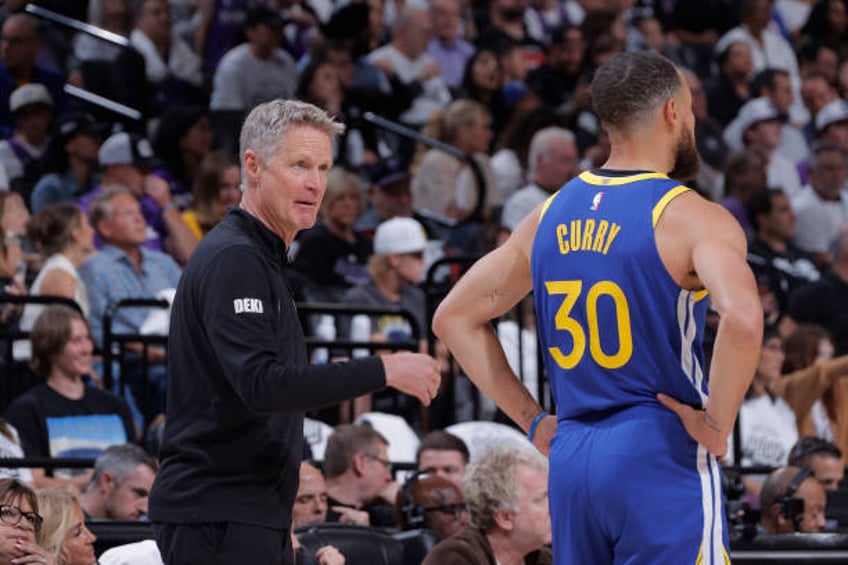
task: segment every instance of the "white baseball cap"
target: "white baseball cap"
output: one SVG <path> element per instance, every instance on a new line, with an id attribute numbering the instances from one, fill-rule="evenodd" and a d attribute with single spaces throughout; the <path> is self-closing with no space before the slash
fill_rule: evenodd
<path id="1" fill-rule="evenodd" d="M 848 121 L 848 103 L 841 98 L 837 98 L 824 106 L 818 113 L 815 118 L 815 129 L 818 134 L 832 124 L 845 121 Z"/>
<path id="2" fill-rule="evenodd" d="M 12 93 L 9 100 L 9 107 L 12 112 L 16 112 L 24 107 L 36 104 L 42 104 L 53 107 L 53 99 L 44 85 L 35 83 L 30 83 L 17 88 Z"/>
<path id="3" fill-rule="evenodd" d="M 427 240 L 425 232 L 421 224 L 412 218 L 406 217 L 396 217 L 382 223 L 377 227 L 374 239 L 374 253 L 380 255 L 411 253 L 424 251 L 427 246 Z"/>
<path id="4" fill-rule="evenodd" d="M 738 150 L 743 148 L 743 136 L 745 131 L 752 126 L 761 122 L 773 120 L 782 120 L 783 117 L 768 97 L 761 97 L 750 100 L 741 107 L 736 117 L 726 128 L 724 132 L 724 138 L 726 143 L 733 150 Z"/>
<path id="5" fill-rule="evenodd" d="M 98 160 L 101 166 L 116 165 L 133 165 L 143 170 L 152 170 L 159 164 L 148 140 L 137 135 L 124 132 L 119 132 L 112 135 L 101 145 L 98 155 Z"/>

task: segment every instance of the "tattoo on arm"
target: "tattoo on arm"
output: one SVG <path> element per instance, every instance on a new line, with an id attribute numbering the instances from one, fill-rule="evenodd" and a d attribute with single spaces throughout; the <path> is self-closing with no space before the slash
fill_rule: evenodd
<path id="1" fill-rule="evenodd" d="M 490 302 L 494 304 L 498 301 L 499 297 L 504 294 L 496 289 L 492 289 L 492 290 L 488 292 L 484 295 Z"/>

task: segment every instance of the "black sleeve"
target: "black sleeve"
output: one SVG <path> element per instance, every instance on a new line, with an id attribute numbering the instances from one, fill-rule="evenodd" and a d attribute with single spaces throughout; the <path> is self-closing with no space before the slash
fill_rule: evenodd
<path id="1" fill-rule="evenodd" d="M 281 276 L 254 248 L 233 246 L 222 250 L 210 264 L 204 275 L 196 305 L 210 342 L 210 352 L 215 356 L 224 375 L 244 403 L 256 412 L 270 412 L 284 410 L 311 410 L 383 389 L 385 385 L 385 374 L 382 361 L 376 356 L 342 363 L 311 366 L 307 364 L 301 327 L 293 302 L 287 292 L 279 296 L 274 283 Z M 235 312 L 235 300 L 251 299 L 262 305 L 261 312 Z"/>
<path id="2" fill-rule="evenodd" d="M 38 413 L 36 399 L 28 394 L 19 398 L 7 409 L 6 418 L 16 429 L 20 439 L 22 449 L 27 457 L 49 457 L 49 449 L 47 443 L 47 435 L 43 418 Z"/>

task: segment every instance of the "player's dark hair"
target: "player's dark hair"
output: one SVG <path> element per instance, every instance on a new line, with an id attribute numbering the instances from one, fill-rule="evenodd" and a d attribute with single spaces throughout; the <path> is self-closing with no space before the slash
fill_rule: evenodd
<path id="1" fill-rule="evenodd" d="M 670 60 L 658 54 L 647 52 L 640 53 L 623 53 L 616 55 L 597 70 L 591 84 L 591 92 L 594 110 L 604 125 L 611 129 L 620 131 L 630 129 L 640 121 L 650 117 L 658 107 L 677 94 L 684 85 L 676 68 Z"/>

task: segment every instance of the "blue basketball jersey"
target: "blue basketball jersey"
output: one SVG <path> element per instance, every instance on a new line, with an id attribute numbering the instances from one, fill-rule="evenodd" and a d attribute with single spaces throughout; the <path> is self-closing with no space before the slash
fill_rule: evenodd
<path id="1" fill-rule="evenodd" d="M 706 293 L 683 289 L 671 278 L 657 251 L 654 228 L 668 202 L 689 189 L 659 173 L 617 174 L 609 171 L 586 172 L 569 182 L 545 203 L 532 250 L 531 263 L 538 330 L 559 420 L 584 417 L 641 404 L 657 404 L 656 395 L 660 391 L 694 407 L 704 407 L 708 392 L 703 369 L 702 338 L 707 306 Z"/>

